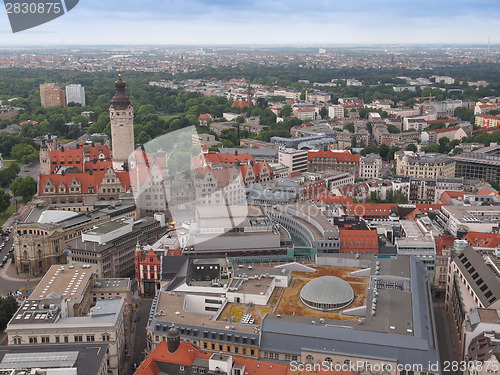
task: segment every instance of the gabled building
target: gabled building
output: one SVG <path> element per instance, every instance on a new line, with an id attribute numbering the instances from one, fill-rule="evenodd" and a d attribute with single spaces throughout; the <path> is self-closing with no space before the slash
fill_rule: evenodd
<path id="1" fill-rule="evenodd" d="M 56 174 L 45 174 L 39 176 L 39 197 L 51 203 L 87 203 L 102 200 L 117 200 L 120 195 L 130 190 L 130 177 L 128 172 L 122 171 L 115 171 L 109 164 L 106 170 L 95 172 L 92 169 L 85 173 L 67 173 L 63 171 Z"/>

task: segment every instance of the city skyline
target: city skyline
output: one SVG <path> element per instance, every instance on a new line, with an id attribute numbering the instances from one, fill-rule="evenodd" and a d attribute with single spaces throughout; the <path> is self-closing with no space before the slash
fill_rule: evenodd
<path id="1" fill-rule="evenodd" d="M 465 1 L 445 1 L 437 3 L 426 0 L 418 3 L 402 3 L 391 0 L 367 1 L 363 0 L 347 3 L 337 3 L 330 0 L 316 0 L 306 4 L 295 0 L 287 2 L 278 1 L 266 2 L 259 0 L 249 3 L 232 2 L 225 0 L 199 0 L 154 2 L 150 0 L 138 2 L 129 0 L 100 2 L 96 0 L 83 0 L 68 14 L 48 23 L 27 31 L 12 34 L 7 21 L 7 15 L 3 7 L 0 15 L 5 21 L 0 29 L 3 41 L 2 46 L 65 45 L 305 45 L 414 44 L 487 44 L 489 39 L 492 45 L 500 42 L 500 33 L 491 27 L 500 14 L 500 5 L 493 1 L 483 2 L 480 7 Z"/>

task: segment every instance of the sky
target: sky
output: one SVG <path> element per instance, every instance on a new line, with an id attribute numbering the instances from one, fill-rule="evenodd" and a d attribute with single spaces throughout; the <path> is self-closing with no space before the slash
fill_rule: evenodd
<path id="1" fill-rule="evenodd" d="M 321 45 L 325 46 L 361 44 L 486 44 L 490 36 L 492 44 L 500 44 L 500 28 L 498 24 L 500 13 L 500 0 L 485 0 L 481 2 L 458 0 L 287 0 L 120 0 L 79 0 L 78 5 L 65 15 L 36 28 L 13 34 L 10 28 L 5 8 L 0 6 L 0 47 L 44 45 L 268 45 Z"/>

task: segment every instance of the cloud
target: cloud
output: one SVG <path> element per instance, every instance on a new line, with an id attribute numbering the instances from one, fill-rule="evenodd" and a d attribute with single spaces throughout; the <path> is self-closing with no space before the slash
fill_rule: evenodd
<path id="1" fill-rule="evenodd" d="M 500 34 L 495 26 L 500 15 L 500 4 L 495 0 L 486 0 L 479 4 L 462 0 L 422 0 L 417 2 L 400 0 L 314 0 L 306 2 L 302 0 L 275 1 L 195 0 L 83 0 L 67 15 L 36 29 L 42 31 L 54 31 L 69 44 L 253 44 L 293 44 L 397 43 L 455 43 L 486 42 L 488 34 L 492 34 L 492 42 L 500 39 Z M 36 44 L 43 36 L 26 35 L 21 37 L 4 37 L 3 44 L 11 45 L 31 40 Z"/>

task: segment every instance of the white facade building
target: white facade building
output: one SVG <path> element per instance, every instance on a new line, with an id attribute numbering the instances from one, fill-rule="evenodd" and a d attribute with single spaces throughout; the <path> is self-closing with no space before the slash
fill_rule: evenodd
<path id="1" fill-rule="evenodd" d="M 66 95 L 66 104 L 68 104 L 72 102 L 77 103 L 82 105 L 80 106 L 84 106 L 86 105 L 85 96 L 85 91 L 84 87 L 79 84 L 70 84 L 72 85 L 67 85 L 65 89 Z"/>
<path id="2" fill-rule="evenodd" d="M 382 173 L 382 159 L 380 155 L 374 154 L 370 154 L 360 159 L 360 177 L 366 179 L 379 178 Z"/>
<path id="3" fill-rule="evenodd" d="M 328 116 L 333 119 L 336 118 L 343 118 L 344 116 L 344 107 L 340 105 L 333 105 L 328 107 Z"/>

